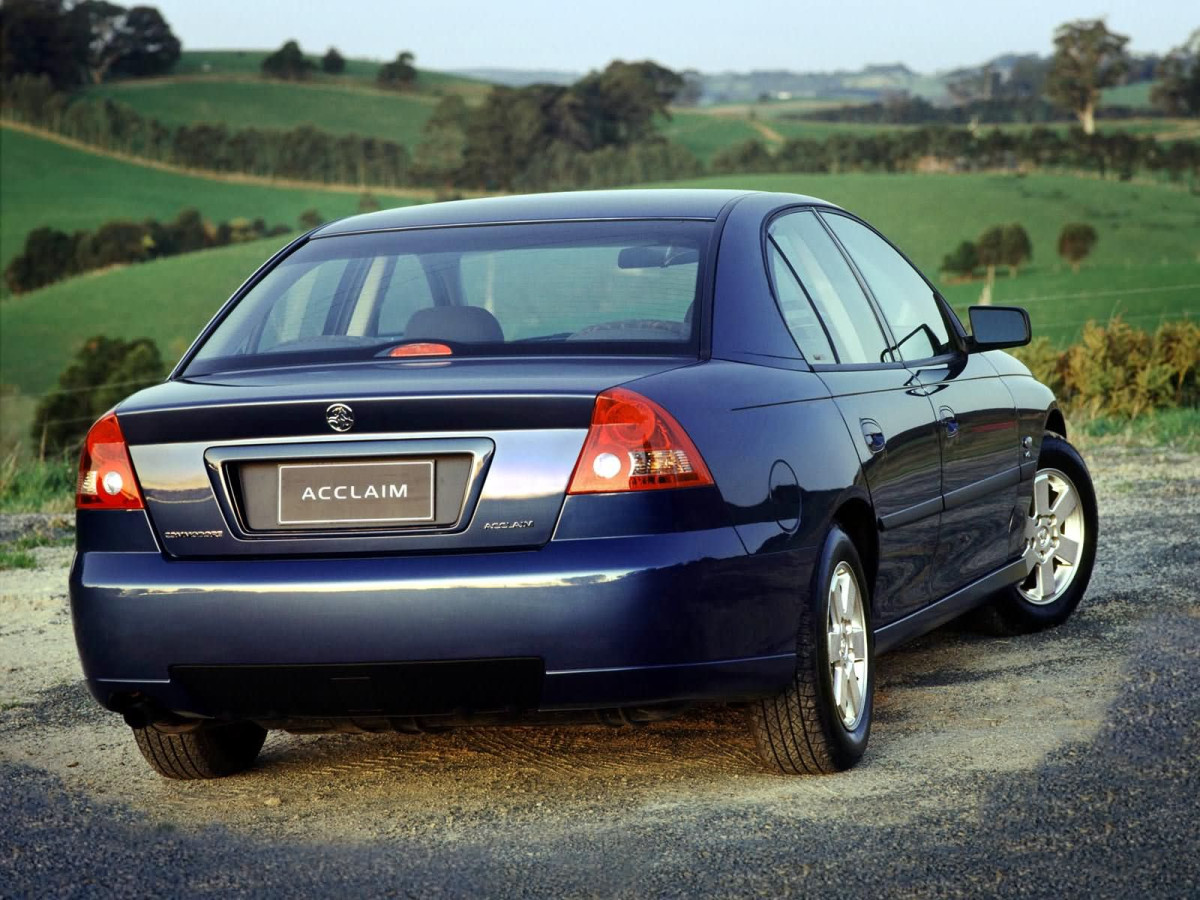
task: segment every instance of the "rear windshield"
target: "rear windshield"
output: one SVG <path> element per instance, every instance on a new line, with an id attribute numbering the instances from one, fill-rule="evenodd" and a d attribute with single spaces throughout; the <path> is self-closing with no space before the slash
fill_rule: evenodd
<path id="1" fill-rule="evenodd" d="M 438 351 L 456 356 L 627 353 L 646 355 L 697 355 L 698 346 L 697 292 L 712 223 L 688 221 L 619 221 L 460 227 L 335 236 L 311 240 L 276 265 L 238 302 L 197 350 L 184 375 L 198 375 L 239 369 L 347 361 L 408 355 L 416 343 L 445 345 Z"/>

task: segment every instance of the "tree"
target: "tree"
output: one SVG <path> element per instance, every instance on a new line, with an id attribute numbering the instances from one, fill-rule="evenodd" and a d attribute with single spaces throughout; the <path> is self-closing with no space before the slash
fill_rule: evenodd
<path id="1" fill-rule="evenodd" d="M 1003 226 L 992 226 L 984 231 L 975 243 L 979 264 L 985 266 L 987 270 L 987 282 L 989 286 L 994 283 L 996 265 L 1005 264 Z"/>
<path id="2" fill-rule="evenodd" d="M 975 244 L 964 239 L 955 250 L 944 256 L 941 267 L 942 271 L 950 274 L 970 278 L 979 264 L 979 257 Z"/>
<path id="3" fill-rule="evenodd" d="M 1093 227 L 1085 223 L 1068 223 L 1063 227 L 1058 240 L 1058 254 L 1070 264 L 1074 273 L 1079 271 L 1081 261 L 1089 255 L 1098 239 L 1097 234 Z"/>
<path id="4" fill-rule="evenodd" d="M 1025 229 L 1017 222 L 1003 226 L 1001 233 L 1001 255 L 1005 264 L 1009 266 L 1011 276 L 1015 277 L 1019 272 L 1019 267 L 1032 258 L 1032 243 Z"/>
<path id="5" fill-rule="evenodd" d="M 181 44 L 160 12 L 153 7 L 141 6 L 128 9 L 104 0 L 86 0 L 72 8 L 67 15 L 74 28 L 86 40 L 86 63 L 89 76 L 93 83 L 100 83 L 110 74 L 131 77 L 146 77 L 164 73 L 173 67 L 180 55 Z"/>
<path id="6" fill-rule="evenodd" d="M 260 66 L 264 76 L 287 80 L 305 80 L 315 66 L 313 62 L 307 58 L 294 40 L 289 40 L 276 51 L 265 58 Z"/>
<path id="7" fill-rule="evenodd" d="M 56 454 L 77 449 L 93 421 L 126 396 L 163 378 L 164 368 L 160 352 L 152 340 L 146 337 L 127 341 L 97 336 L 86 341 L 69 366 L 60 374 L 56 390 L 46 395 L 38 405 L 30 431 L 33 442 L 43 453 Z"/>
<path id="8" fill-rule="evenodd" d="M 415 150 L 414 157 L 414 167 L 420 177 L 450 187 L 465 161 L 466 134 L 470 113 L 461 95 L 448 95 L 440 99 L 432 115 L 422 128 L 422 137 Z"/>
<path id="9" fill-rule="evenodd" d="M 181 44 L 160 12 L 153 7 L 138 6 L 129 9 L 118 31 L 117 43 L 121 51 L 113 62 L 110 70 L 112 74 L 129 77 L 150 77 L 171 71 L 181 54 Z"/>
<path id="10" fill-rule="evenodd" d="M 1184 44 L 1172 50 L 1159 64 L 1156 72 L 1158 80 L 1151 93 L 1151 101 L 1158 108 L 1170 115 L 1200 115 L 1200 29 L 1196 29 Z"/>
<path id="11" fill-rule="evenodd" d="M 657 133 L 656 120 L 659 116 L 670 119 L 669 105 L 684 86 L 684 79 L 678 74 L 650 60 L 632 63 L 612 61 L 601 73 L 593 72 L 572 86 L 571 91 L 580 102 L 583 123 L 590 135 L 593 148 L 614 145 L 623 146 L 652 137 Z"/>
<path id="12" fill-rule="evenodd" d="M 1129 60 L 1125 50 L 1129 37 L 1109 32 L 1103 19 L 1075 21 L 1061 25 L 1055 32 L 1054 42 L 1056 49 L 1046 81 L 1047 95 L 1054 101 L 1075 113 L 1086 135 L 1095 132 L 1094 115 L 1101 89 L 1118 84 L 1127 70 Z"/>
<path id="13" fill-rule="evenodd" d="M 346 63 L 344 58 L 335 47 L 330 47 L 326 53 L 322 58 L 321 66 L 323 71 L 329 74 L 341 74 L 345 71 Z"/>
<path id="14" fill-rule="evenodd" d="M 19 75 L 44 75 L 50 78 L 55 88 L 62 90 L 72 88 L 82 83 L 86 67 L 88 34 L 80 32 L 77 20 L 69 19 L 60 0 L 7 0 L 0 8 L 0 79 L 7 83 Z"/>
<path id="15" fill-rule="evenodd" d="M 417 71 L 413 64 L 415 60 L 415 55 L 408 51 L 401 51 L 395 61 L 382 65 L 377 74 L 377 81 L 380 86 L 394 89 L 405 90 L 412 86 L 417 78 Z"/>

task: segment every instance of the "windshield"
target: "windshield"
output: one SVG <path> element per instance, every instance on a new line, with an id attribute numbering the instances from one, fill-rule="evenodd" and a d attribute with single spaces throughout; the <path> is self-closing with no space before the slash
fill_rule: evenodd
<path id="1" fill-rule="evenodd" d="M 198 375 L 240 369 L 432 354 L 457 356 L 628 353 L 648 355 L 697 355 L 699 317 L 693 314 L 712 223 L 688 221 L 616 221 L 458 227 L 332 236 L 309 241 L 270 270 L 232 309 L 198 349 L 183 375 Z"/>

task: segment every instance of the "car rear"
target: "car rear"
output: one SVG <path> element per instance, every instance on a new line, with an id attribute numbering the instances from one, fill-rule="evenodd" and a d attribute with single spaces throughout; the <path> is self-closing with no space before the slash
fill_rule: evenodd
<path id="1" fill-rule="evenodd" d="M 83 668 L 94 696 L 137 726 L 183 727 L 202 719 L 294 728 L 401 727 L 583 709 L 627 709 L 758 694 L 787 677 L 786 623 L 745 614 L 765 571 L 746 551 L 702 453 L 655 386 L 664 374 L 706 365 L 701 326 L 713 276 L 718 229 L 714 220 L 636 219 L 406 229 L 337 234 L 303 241 L 253 280 L 208 328 L 168 382 L 131 397 L 93 427 L 80 464 L 77 555 L 71 577 L 72 610 Z"/>

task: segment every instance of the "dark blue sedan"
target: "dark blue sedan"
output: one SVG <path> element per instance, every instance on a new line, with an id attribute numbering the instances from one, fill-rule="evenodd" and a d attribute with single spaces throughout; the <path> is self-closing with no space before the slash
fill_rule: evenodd
<path id="1" fill-rule="evenodd" d="M 936 289 L 880 234 L 852 214 L 810 196 L 750 192 L 675 190 L 552 194 L 443 203 L 353 217 L 316 229 L 275 254 L 221 309 L 165 383 L 134 394 L 92 427 L 81 460 L 70 602 L 88 687 L 102 705 L 123 714 L 149 764 L 169 778 L 220 777 L 251 765 L 269 729 L 411 731 L 490 722 L 652 722 L 704 701 L 741 704 L 766 764 L 787 773 L 828 772 L 853 766 L 868 743 L 876 655 L 976 607 L 1008 633 L 1063 623 L 1087 589 L 1098 528 L 1093 487 L 1050 391 L 1002 349 L 1029 341 L 1029 318 L 1019 308 L 973 307 L 970 335 Z"/>

